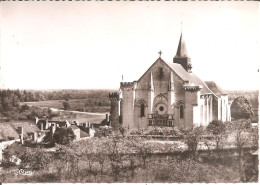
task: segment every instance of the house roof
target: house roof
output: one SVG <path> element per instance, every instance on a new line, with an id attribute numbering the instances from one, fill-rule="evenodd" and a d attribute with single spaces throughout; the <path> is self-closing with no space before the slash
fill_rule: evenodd
<path id="1" fill-rule="evenodd" d="M 41 131 L 40 130 L 37 126 L 36 124 L 33 124 L 25 122 L 15 122 L 17 123 L 12 123 L 12 124 L 17 131 L 18 129 L 18 127 L 23 127 L 24 138 L 25 137 L 29 136 L 28 135 L 28 133 L 37 132 Z"/>
<path id="2" fill-rule="evenodd" d="M 79 127 L 75 125 L 72 125 L 68 128 L 71 128 L 72 130 L 81 129 Z"/>
<path id="3" fill-rule="evenodd" d="M 89 137 L 89 134 L 84 131 L 80 129 L 80 138 L 87 137 Z"/>
<path id="4" fill-rule="evenodd" d="M 213 93 L 217 95 L 216 96 L 220 97 L 222 95 L 227 94 L 213 81 L 205 81 L 206 84 Z"/>
<path id="5" fill-rule="evenodd" d="M 19 139 L 19 135 L 14 127 L 11 123 L 0 123 L 0 139 L 5 140 L 9 140 L 9 137 L 13 137 L 15 139 Z"/>

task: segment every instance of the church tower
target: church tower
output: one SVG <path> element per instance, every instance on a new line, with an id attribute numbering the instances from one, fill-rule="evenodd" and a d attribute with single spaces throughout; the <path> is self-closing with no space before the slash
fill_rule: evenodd
<path id="1" fill-rule="evenodd" d="M 177 51 L 175 57 L 173 58 L 173 62 L 176 63 L 181 64 L 184 69 L 188 72 L 190 73 L 192 72 L 191 68 L 192 69 L 191 61 L 188 55 L 185 42 L 182 36 L 182 32 L 180 38 Z"/>

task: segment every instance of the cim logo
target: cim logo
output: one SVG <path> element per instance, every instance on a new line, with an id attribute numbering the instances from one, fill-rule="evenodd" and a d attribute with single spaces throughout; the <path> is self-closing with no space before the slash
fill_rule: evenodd
<path id="1" fill-rule="evenodd" d="M 34 173 L 34 169 L 22 168 L 24 169 L 19 169 L 18 173 L 21 175 L 32 175 Z"/>

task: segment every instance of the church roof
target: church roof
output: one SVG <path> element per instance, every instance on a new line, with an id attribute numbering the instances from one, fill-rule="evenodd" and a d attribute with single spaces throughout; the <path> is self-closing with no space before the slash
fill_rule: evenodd
<path id="1" fill-rule="evenodd" d="M 189 81 L 190 84 L 194 83 L 192 84 L 197 85 L 201 85 L 203 87 L 201 91 L 201 94 L 212 94 L 212 92 L 202 80 L 193 73 L 190 73 L 185 70 L 180 64 L 174 63 L 167 63 L 165 62 L 179 77 L 185 81 Z"/>
<path id="2" fill-rule="evenodd" d="M 225 95 L 226 93 L 213 81 L 205 81 L 206 84 L 215 95 L 219 97 L 222 95 Z"/>
<path id="3" fill-rule="evenodd" d="M 187 57 L 188 57 L 188 55 L 185 42 L 182 36 L 182 32 L 181 34 L 179 42 L 178 47 L 176 54 L 174 58 Z"/>
<path id="4" fill-rule="evenodd" d="M 185 70 L 180 64 L 176 63 L 171 63 L 165 62 L 160 56 L 145 73 L 140 77 L 138 81 L 155 65 L 158 61 L 162 61 L 163 62 L 176 74 L 184 81 L 186 81 L 190 83 L 188 84 L 193 84 L 197 86 L 202 86 L 201 93 L 201 95 L 209 94 L 213 94 L 216 97 L 220 97 L 216 95 L 214 91 L 211 90 L 204 81 L 203 81 L 197 76 L 193 73 L 190 73 Z"/>

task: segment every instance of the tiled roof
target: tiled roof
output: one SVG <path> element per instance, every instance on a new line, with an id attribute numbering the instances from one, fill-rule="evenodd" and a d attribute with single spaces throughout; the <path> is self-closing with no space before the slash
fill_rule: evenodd
<path id="1" fill-rule="evenodd" d="M 221 95 L 226 94 L 214 81 L 205 81 L 205 82 L 211 91 L 215 94 L 216 94 L 216 96 L 220 97 Z"/>
<path id="2" fill-rule="evenodd" d="M 68 128 L 71 128 L 72 130 L 81 129 L 79 127 L 75 125 L 72 125 Z"/>
<path id="3" fill-rule="evenodd" d="M 0 123 L 0 138 L 6 140 L 10 140 L 7 138 L 12 137 L 15 139 L 19 139 L 19 135 L 12 124 L 10 123 Z"/>
<path id="4" fill-rule="evenodd" d="M 17 123 L 12 123 L 12 124 L 17 131 L 18 129 L 18 127 L 23 127 L 23 129 L 24 137 L 28 137 L 28 133 L 37 132 L 41 131 L 40 130 L 37 126 L 36 124 L 32 124 L 25 122 L 15 122 Z"/>
<path id="5" fill-rule="evenodd" d="M 89 134 L 80 129 L 80 138 L 87 137 L 89 137 Z"/>
<path id="6" fill-rule="evenodd" d="M 212 92 L 202 80 L 193 73 L 190 73 L 185 70 L 180 64 L 174 63 L 168 63 L 164 62 L 181 78 L 181 79 L 185 81 L 189 81 L 190 84 L 194 83 L 192 84 L 197 85 L 201 85 L 203 87 L 201 91 L 201 94 L 212 94 Z"/>

